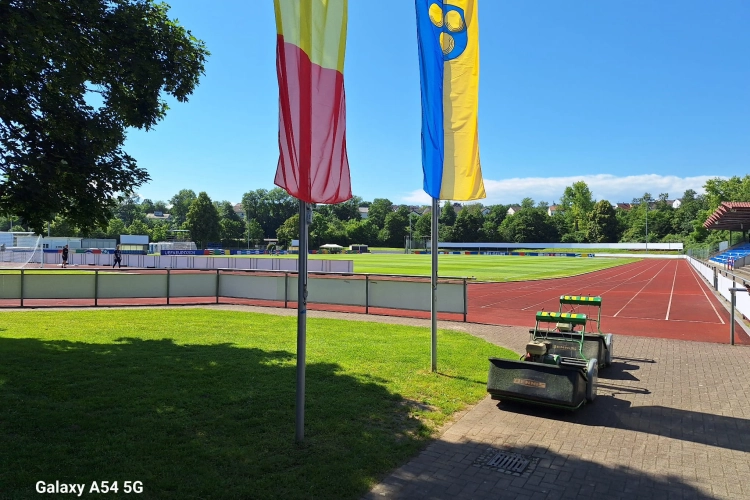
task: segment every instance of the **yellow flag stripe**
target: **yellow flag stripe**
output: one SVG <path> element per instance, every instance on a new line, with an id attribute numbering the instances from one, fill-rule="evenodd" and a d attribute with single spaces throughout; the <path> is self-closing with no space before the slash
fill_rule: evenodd
<path id="1" fill-rule="evenodd" d="M 347 18 L 347 0 L 274 0 L 274 6 L 276 13 L 277 33 L 283 36 L 284 42 L 300 47 L 310 58 L 312 63 L 327 69 L 335 69 L 343 74 L 344 64 Z"/>
<path id="2" fill-rule="evenodd" d="M 445 63 L 443 104 L 444 108 L 444 130 L 445 134 L 443 175 L 439 199 L 468 201 L 485 198 L 486 194 L 483 182 L 479 155 L 478 132 L 479 42 L 476 0 L 453 0 L 451 4 L 464 10 L 468 40 L 466 48 L 460 56 Z"/>

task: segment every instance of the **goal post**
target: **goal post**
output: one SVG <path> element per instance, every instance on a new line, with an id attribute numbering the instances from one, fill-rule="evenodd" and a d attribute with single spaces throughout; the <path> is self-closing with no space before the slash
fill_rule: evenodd
<path id="1" fill-rule="evenodd" d="M 38 235 L 31 243 L 33 245 L 25 246 L 7 247 L 3 249 L 0 246 L 0 268 L 7 269 L 42 268 L 44 263 L 44 258 L 42 244 L 42 236 Z"/>

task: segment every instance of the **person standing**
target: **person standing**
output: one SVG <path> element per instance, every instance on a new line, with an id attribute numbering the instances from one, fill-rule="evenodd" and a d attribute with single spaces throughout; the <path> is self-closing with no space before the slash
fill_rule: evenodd
<path id="1" fill-rule="evenodd" d="M 117 246 L 114 253 L 114 262 L 112 267 L 118 266 L 118 268 L 121 268 L 121 252 L 119 248 L 119 246 Z"/>
<path id="2" fill-rule="evenodd" d="M 61 267 L 66 269 L 67 265 L 68 258 L 69 252 L 68 245 L 65 245 L 62 250 L 62 262 Z"/>

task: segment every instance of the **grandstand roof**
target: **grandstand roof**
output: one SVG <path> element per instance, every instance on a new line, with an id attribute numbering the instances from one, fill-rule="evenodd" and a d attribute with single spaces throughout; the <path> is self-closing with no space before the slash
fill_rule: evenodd
<path id="1" fill-rule="evenodd" d="M 728 230 L 739 231 L 750 230 L 750 202 L 722 202 L 716 210 L 703 224 L 706 229 L 713 230 Z"/>

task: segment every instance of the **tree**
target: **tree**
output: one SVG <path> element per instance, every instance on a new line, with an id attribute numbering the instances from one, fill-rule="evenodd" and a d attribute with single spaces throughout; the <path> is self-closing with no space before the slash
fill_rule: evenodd
<path id="1" fill-rule="evenodd" d="M 80 228 L 104 227 L 112 214 L 118 194 L 128 192 L 149 180 L 148 174 L 122 149 L 127 128 L 150 129 L 165 116 L 168 108 L 162 92 L 183 103 L 197 86 L 208 54 L 203 43 L 167 16 L 168 5 L 150 0 L 68 0 L 44 2 L 0 2 L 0 169 L 0 210 L 22 216 L 39 233 L 54 214 L 63 216 Z M 101 103 L 97 108 L 88 104 L 95 93 Z"/>
<path id="2" fill-rule="evenodd" d="M 484 217 L 481 211 L 483 206 L 477 204 L 466 205 L 457 216 L 453 229 L 452 239 L 457 242 L 474 242 L 479 241 L 484 222 Z"/>
<path id="3" fill-rule="evenodd" d="M 613 243 L 618 241 L 618 223 L 615 211 L 609 201 L 605 200 L 601 200 L 595 204 L 589 216 L 587 238 L 591 243 Z"/>
<path id="4" fill-rule="evenodd" d="M 521 202 L 521 208 L 534 208 L 535 204 L 534 200 L 529 197 L 525 197 Z"/>
<path id="5" fill-rule="evenodd" d="M 352 198 L 342 203 L 330 205 L 332 214 L 342 221 L 354 220 L 358 220 L 361 218 L 359 209 L 362 199 L 357 196 L 353 196 Z"/>
<path id="6" fill-rule="evenodd" d="M 387 246 L 396 247 L 403 247 L 405 238 L 408 233 L 409 219 L 408 221 L 409 209 L 405 206 L 401 206 L 396 212 L 392 212 L 387 215 L 384 222 L 383 228 L 380 235 L 381 239 Z"/>
<path id="7" fill-rule="evenodd" d="M 106 230 L 106 238 L 111 239 L 115 239 L 119 241 L 120 236 L 126 233 L 126 227 L 124 223 L 121 219 L 117 218 L 111 218 Z"/>
<path id="8" fill-rule="evenodd" d="M 373 245 L 377 243 L 378 237 L 378 227 L 368 219 L 364 220 L 357 220 L 353 219 L 346 222 L 346 232 L 349 242 L 353 244 L 360 244 Z"/>
<path id="9" fill-rule="evenodd" d="M 277 229 L 276 233 L 280 247 L 288 247 L 293 239 L 299 239 L 299 214 L 296 214 L 289 218 Z"/>
<path id="10" fill-rule="evenodd" d="M 248 221 L 246 225 L 246 238 L 249 243 L 251 242 L 256 245 L 258 245 L 262 242 L 264 238 L 264 234 L 262 228 L 258 222 L 254 219 Z"/>
<path id="11" fill-rule="evenodd" d="M 149 235 L 149 227 L 145 223 L 140 220 L 136 220 L 127 227 L 127 234 L 132 235 Z"/>
<path id="12" fill-rule="evenodd" d="M 226 242 L 231 246 L 237 246 L 238 242 L 243 239 L 245 229 L 245 225 L 243 221 L 234 210 L 232 204 L 226 201 L 221 204 L 220 217 L 220 235 L 222 242 Z"/>
<path id="13" fill-rule="evenodd" d="M 184 224 L 187 219 L 187 215 L 193 202 L 197 199 L 197 197 L 194 191 L 189 189 L 182 189 L 170 199 L 170 203 L 172 206 L 170 213 L 174 222 L 177 226 Z"/>
<path id="14" fill-rule="evenodd" d="M 750 175 L 746 175 L 742 178 L 735 176 L 729 179 L 724 179 L 716 178 L 707 180 L 704 186 L 710 210 L 714 210 L 724 201 L 750 202 Z"/>
<path id="15" fill-rule="evenodd" d="M 512 216 L 505 219 L 500 228 L 500 232 L 504 239 L 510 242 L 523 243 L 537 242 L 542 243 L 555 241 L 557 234 L 547 215 L 534 208 L 522 208 Z"/>
<path id="16" fill-rule="evenodd" d="M 431 237 L 431 231 L 432 211 L 426 211 L 417 219 L 414 228 L 415 234 L 415 238 L 427 238 Z"/>
<path id="17" fill-rule="evenodd" d="M 66 237 L 75 236 L 76 232 L 76 228 L 66 219 L 62 217 L 58 216 L 54 220 L 50 222 L 49 229 L 49 235 L 52 236 Z"/>
<path id="18" fill-rule="evenodd" d="M 498 230 L 500 226 L 507 216 L 509 205 L 494 205 L 489 208 L 489 213 L 484 217 L 484 221 L 480 236 L 480 241 L 494 242 L 502 239 Z"/>
<path id="19" fill-rule="evenodd" d="M 140 209 L 141 213 L 146 214 L 152 213 L 155 211 L 154 208 L 154 203 L 149 199 L 145 199 L 141 202 Z"/>
<path id="20" fill-rule="evenodd" d="M 693 189 L 687 189 L 684 193 L 681 199 L 680 207 L 675 211 L 675 215 L 673 219 L 673 226 L 675 233 L 683 235 L 690 235 L 693 231 L 700 211 L 708 209 L 707 201 L 705 195 L 698 195 Z M 699 221 L 702 223 L 705 219 Z"/>
<path id="21" fill-rule="evenodd" d="M 438 220 L 440 224 L 448 226 L 453 226 L 455 223 L 457 215 L 453 206 L 449 201 L 446 201 L 440 213 Z"/>
<path id="22" fill-rule="evenodd" d="M 589 213 L 593 210 L 594 202 L 592 194 L 587 184 L 583 181 L 579 181 L 570 186 L 566 187 L 562 197 L 558 206 L 558 215 L 562 215 L 566 219 L 568 232 L 585 231 Z"/>
<path id="23" fill-rule="evenodd" d="M 153 211 L 156 212 L 169 213 L 166 202 L 165 202 L 161 200 L 158 200 L 154 202 L 153 207 Z"/>
<path id="24" fill-rule="evenodd" d="M 270 191 L 263 189 L 248 192 L 243 195 L 242 199 L 242 203 L 246 216 L 248 220 L 253 219 L 257 221 L 263 229 L 265 235 L 274 235 L 279 227 L 290 217 L 299 211 L 299 202 L 285 191 L 280 188 L 275 188 Z"/>
<path id="25" fill-rule="evenodd" d="M 388 199 L 376 198 L 369 207 L 368 214 L 368 219 L 380 229 L 382 229 L 387 215 L 393 212 L 393 203 Z"/>
<path id="26" fill-rule="evenodd" d="M 283 189 L 276 187 L 268 192 L 264 200 L 268 207 L 268 225 L 263 227 L 267 234 L 274 234 L 277 228 L 285 221 L 294 214 L 299 212 L 299 201 L 295 198 L 291 196 Z"/>
<path id="27" fill-rule="evenodd" d="M 192 239 L 198 243 L 202 249 L 206 247 L 207 243 L 219 240 L 220 236 L 219 214 L 208 196 L 206 192 L 201 192 L 196 199 L 191 205 L 187 215 L 186 225 L 190 231 Z"/>
<path id="28" fill-rule="evenodd" d="M 161 242 L 166 241 L 169 233 L 169 224 L 164 221 L 156 221 L 151 224 L 149 234 L 150 240 L 154 242 Z"/>
<path id="29" fill-rule="evenodd" d="M 262 189 L 257 189 L 257 190 L 246 192 L 242 197 L 242 205 L 245 212 L 245 216 L 247 220 L 256 220 L 263 228 L 263 220 L 267 217 L 263 208 L 263 200 L 269 191 Z"/>
<path id="30" fill-rule="evenodd" d="M 129 193 L 120 197 L 122 198 L 118 204 L 116 211 L 117 216 L 128 226 L 137 220 L 143 220 L 145 214 L 141 211 L 140 196 L 134 193 Z"/>
<path id="31" fill-rule="evenodd" d="M 329 239 L 328 223 L 325 216 L 317 212 L 313 212 L 313 216 L 312 221 L 309 227 L 309 243 L 311 248 L 315 248 L 327 243 L 334 243 Z"/>

